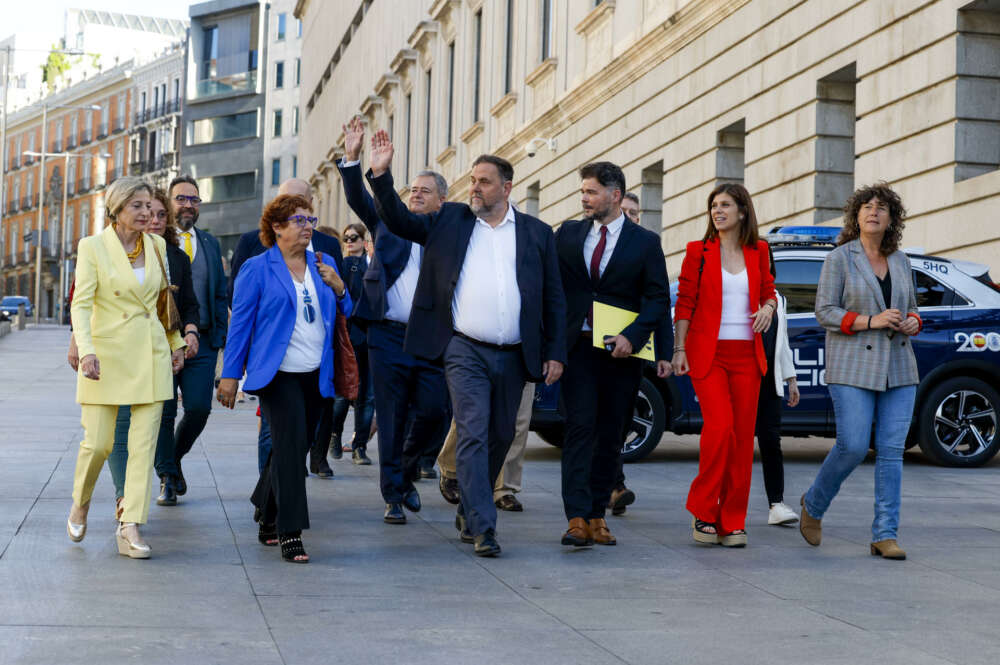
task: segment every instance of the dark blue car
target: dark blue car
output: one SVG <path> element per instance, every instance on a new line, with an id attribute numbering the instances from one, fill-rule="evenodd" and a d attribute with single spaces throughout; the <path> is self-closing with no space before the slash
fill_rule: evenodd
<path id="1" fill-rule="evenodd" d="M 1000 450 L 996 416 L 1000 407 L 1000 290 L 990 277 L 987 266 L 909 252 L 918 305 L 925 326 L 913 342 L 921 379 L 907 447 L 918 445 L 925 454 L 939 464 L 958 467 L 981 466 Z M 787 227 L 775 229 L 765 237 L 773 247 L 777 275 L 776 287 L 788 302 L 788 332 L 801 395 L 800 405 L 783 410 L 782 434 L 786 436 L 836 436 L 831 398 L 825 384 L 824 331 L 814 316 L 815 293 L 823 262 L 839 230 L 831 227 Z M 658 445 L 665 430 L 684 435 L 701 432 L 701 413 L 689 378 L 683 377 L 657 378 L 652 363 L 647 364 L 631 424 L 622 446 L 626 462 L 642 459 Z M 550 444 L 561 445 L 564 419 L 558 383 L 551 387 L 538 384 L 531 428 Z M 672 301 L 676 301 L 676 282 L 672 287 Z"/>

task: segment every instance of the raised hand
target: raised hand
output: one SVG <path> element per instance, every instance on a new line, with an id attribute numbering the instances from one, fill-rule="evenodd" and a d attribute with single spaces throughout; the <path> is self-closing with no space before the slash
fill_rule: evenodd
<path id="1" fill-rule="evenodd" d="M 394 151 L 393 146 L 388 134 L 385 130 L 378 130 L 372 137 L 371 143 L 370 166 L 374 176 L 379 176 L 386 172 L 390 167 Z"/>
<path id="2" fill-rule="evenodd" d="M 348 124 L 343 126 L 345 148 L 344 161 L 349 162 L 358 161 L 364 144 L 364 125 L 359 116 L 354 116 Z"/>

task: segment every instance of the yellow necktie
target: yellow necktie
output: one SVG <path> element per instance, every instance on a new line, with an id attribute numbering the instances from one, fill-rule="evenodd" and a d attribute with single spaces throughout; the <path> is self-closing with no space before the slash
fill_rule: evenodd
<path id="1" fill-rule="evenodd" d="M 188 232 L 181 232 L 184 239 L 184 246 L 183 248 L 188 257 L 191 262 L 193 262 L 193 248 L 191 240 L 191 234 Z"/>

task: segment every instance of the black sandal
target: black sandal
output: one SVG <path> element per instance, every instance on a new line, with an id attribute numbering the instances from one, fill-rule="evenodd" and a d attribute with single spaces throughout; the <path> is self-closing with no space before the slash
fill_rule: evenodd
<path id="1" fill-rule="evenodd" d="M 696 542 L 708 544 L 715 544 L 719 542 L 719 537 L 715 524 L 696 519 L 694 519 L 692 524 L 693 530 L 693 537 Z"/>
<path id="2" fill-rule="evenodd" d="M 308 554 L 305 552 L 301 538 L 301 532 L 286 534 L 279 536 L 279 540 L 281 548 L 281 555 L 284 560 L 290 562 L 304 564 L 309 562 Z M 296 557 L 306 557 L 300 559 Z"/>
<path id="3" fill-rule="evenodd" d="M 276 524 L 266 525 L 268 524 L 261 523 L 259 528 L 258 539 L 260 543 L 266 546 L 277 546 L 279 542 Z"/>

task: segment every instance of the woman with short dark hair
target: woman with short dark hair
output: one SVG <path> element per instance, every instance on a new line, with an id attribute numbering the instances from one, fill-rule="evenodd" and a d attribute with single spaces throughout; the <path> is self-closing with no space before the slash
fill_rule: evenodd
<path id="1" fill-rule="evenodd" d="M 919 376 L 910 338 L 923 327 L 917 309 L 909 258 L 899 249 L 906 213 L 899 195 L 883 182 L 856 190 L 845 205 L 844 227 L 838 239 L 838 247 L 827 254 L 818 284 L 815 307 L 817 320 L 826 330 L 826 379 L 835 410 L 837 437 L 814 482 L 801 499 L 800 531 L 807 542 L 817 547 L 821 541 L 821 521 L 841 485 L 868 453 L 873 421 L 875 425 L 875 507 L 870 554 L 892 559 L 905 559 L 905 552 L 896 541 L 899 518 L 903 451 L 910 424 Z"/>
<path id="2" fill-rule="evenodd" d="M 324 398 L 334 398 L 334 341 L 337 310 L 349 316 L 352 300 L 331 258 L 308 251 L 315 221 L 310 203 L 301 196 L 280 195 L 267 205 L 260 220 L 260 241 L 269 250 L 244 262 L 235 283 L 231 320 L 217 396 L 223 406 L 233 408 L 239 379 L 246 373 L 244 391 L 259 395 L 262 415 L 270 424 L 273 449 L 252 496 L 260 525 L 259 540 L 266 545 L 280 544 L 282 559 L 296 563 L 308 563 L 300 532 L 309 526 L 303 463 L 315 430 Z"/>

